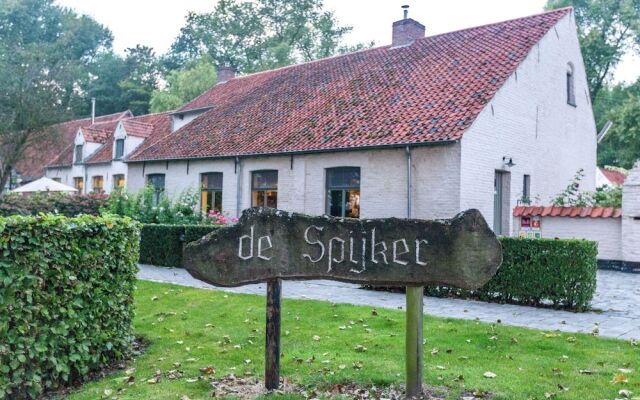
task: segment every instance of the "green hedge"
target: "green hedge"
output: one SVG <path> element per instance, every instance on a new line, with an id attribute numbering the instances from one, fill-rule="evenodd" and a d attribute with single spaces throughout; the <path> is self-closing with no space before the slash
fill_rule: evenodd
<path id="1" fill-rule="evenodd" d="M 127 218 L 82 216 L 75 218 L 42 214 L 38 216 L 16 216 L 0 219 L 0 398 L 36 398 L 44 391 L 80 381 L 88 374 L 128 355 L 132 344 L 132 319 L 134 315 L 133 293 L 135 286 L 137 269 L 139 224 Z"/>
<path id="2" fill-rule="evenodd" d="M 425 294 L 438 297 L 458 297 L 536 306 L 547 305 L 577 310 L 587 309 L 595 293 L 596 287 L 597 255 L 597 244 L 591 241 L 579 240 L 525 239 L 504 237 L 499 239 L 503 247 L 503 263 L 495 276 L 479 290 L 470 291 L 447 287 L 425 287 Z M 399 291 L 405 288 L 391 287 L 380 287 L 364 286 L 371 289 Z"/>
<path id="3" fill-rule="evenodd" d="M 197 240 L 218 228 L 218 226 L 206 225 L 175 225 L 153 224 L 144 224 L 141 232 L 140 251 L 140 257 L 139 261 L 144 264 L 171 267 L 182 267 L 182 249 L 184 244 L 193 241 Z"/>
<path id="4" fill-rule="evenodd" d="M 503 262 L 498 272 L 487 284 L 477 291 L 466 291 L 444 287 L 426 288 L 425 292 L 430 295 L 472 297 L 480 300 L 505 302 L 538 306 L 544 304 L 579 310 L 587 308 L 594 295 L 596 287 L 597 253 L 597 244 L 591 241 L 579 240 L 571 240 L 500 238 L 503 248 Z"/>

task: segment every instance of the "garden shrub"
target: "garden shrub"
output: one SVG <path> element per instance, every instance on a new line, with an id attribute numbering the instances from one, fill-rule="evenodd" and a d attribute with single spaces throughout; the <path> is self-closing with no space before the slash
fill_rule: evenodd
<path id="1" fill-rule="evenodd" d="M 144 264 L 150 264 L 159 266 L 174 267 L 182 267 L 182 251 L 183 245 L 189 242 L 197 240 L 218 228 L 218 226 L 212 225 L 177 225 L 155 224 L 146 224 L 142 227 L 140 246 L 140 262 Z"/>
<path id="2" fill-rule="evenodd" d="M 124 191 L 116 191 L 112 193 L 108 201 L 103 209 L 103 212 L 113 214 L 130 217 L 145 224 L 167 224 L 180 225 L 204 223 L 208 222 L 205 216 L 200 213 L 199 206 L 199 194 L 193 190 L 187 190 L 179 195 L 174 201 L 163 193 L 160 197 L 159 203 L 154 205 L 153 201 L 155 190 L 152 186 L 148 185 L 144 188 L 135 194 L 128 193 Z"/>
<path id="3" fill-rule="evenodd" d="M 538 306 L 546 302 L 558 307 L 574 309 L 586 309 L 594 295 L 596 287 L 597 255 L 597 243 L 590 241 L 580 240 L 529 239 L 500 237 L 503 248 L 503 263 L 495 276 L 479 290 L 469 291 L 443 287 L 426 288 L 426 294 L 441 296 L 453 295 L 477 298 L 481 300 L 497 301 Z"/>
<path id="4" fill-rule="evenodd" d="M 471 291 L 442 286 L 425 288 L 425 294 L 438 297 L 459 297 L 537 306 L 546 304 L 569 309 L 582 310 L 588 308 L 596 290 L 597 252 L 597 244 L 591 241 L 577 240 L 528 239 L 503 237 L 499 239 L 503 247 L 503 262 L 495 276 L 479 290 Z M 380 290 L 396 290 L 405 288 L 377 287 L 368 287 Z"/>
<path id="5" fill-rule="evenodd" d="M 106 205 L 108 200 L 108 196 L 104 194 L 75 195 L 62 193 L 36 193 L 26 196 L 16 193 L 9 193 L 0 197 L 0 216 L 21 215 L 37 215 L 40 213 L 52 213 L 72 217 L 82 214 L 96 215 L 100 215 L 100 209 Z"/>
<path id="6" fill-rule="evenodd" d="M 75 218 L 42 214 L 38 216 L 16 216 L 0 219 L 0 398 L 35 398 L 45 391 L 81 381 L 88 374 L 127 356 L 132 346 L 132 321 L 134 314 L 133 294 L 136 282 L 139 224 L 127 218 L 82 216 Z"/>

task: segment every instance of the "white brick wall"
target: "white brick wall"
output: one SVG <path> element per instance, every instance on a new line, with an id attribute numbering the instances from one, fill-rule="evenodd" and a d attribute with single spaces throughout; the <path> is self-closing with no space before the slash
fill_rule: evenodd
<path id="1" fill-rule="evenodd" d="M 580 218 L 558 217 L 542 217 L 541 222 L 541 233 L 543 238 L 578 239 L 586 239 L 598 242 L 598 259 L 607 260 L 623 260 L 621 245 L 622 239 L 620 218 Z M 520 219 L 516 217 L 514 220 L 514 235 L 517 235 L 520 224 Z"/>
<path id="2" fill-rule="evenodd" d="M 406 217 L 407 207 L 407 185 L 406 156 L 404 148 L 386 150 L 314 154 L 293 156 L 293 165 L 290 156 L 260 157 L 242 159 L 238 170 L 241 175 L 241 210 L 251 206 L 251 172 L 264 169 L 278 169 L 278 207 L 285 210 L 317 215 L 324 214 L 326 205 L 325 178 L 326 168 L 345 166 L 361 167 L 361 216 L 365 218 Z M 413 217 L 418 218 L 448 218 L 459 212 L 459 145 L 419 147 L 412 149 L 414 192 Z M 174 197 L 187 189 L 198 189 L 201 172 L 223 172 L 223 210 L 230 215 L 236 216 L 237 182 L 233 159 L 190 161 L 188 175 L 185 161 L 166 162 L 145 163 L 144 172 L 142 163 L 129 164 L 128 190 L 137 191 L 146 183 L 146 175 L 154 173 L 164 173 L 167 194 Z"/>
<path id="3" fill-rule="evenodd" d="M 624 261 L 640 262 L 640 160 L 630 172 L 623 187 L 623 207 L 622 230 L 622 250 Z"/>
<path id="4" fill-rule="evenodd" d="M 583 168 L 586 175 L 583 181 L 583 189 L 592 191 L 595 187 L 596 149 L 596 130 L 588 94 L 586 78 L 572 14 L 561 20 L 534 48 L 479 116 L 462 140 L 461 171 L 461 208 L 478 208 L 492 226 L 493 220 L 494 172 L 503 168 L 502 156 L 511 156 L 516 165 L 510 169 L 510 204 L 506 206 L 511 211 L 522 194 L 523 174 L 531 175 L 531 196 L 539 199 L 538 204 L 549 204 L 551 199 L 567 186 L 578 169 Z M 577 108 L 567 104 L 566 85 L 567 62 L 574 64 L 576 98 Z"/>

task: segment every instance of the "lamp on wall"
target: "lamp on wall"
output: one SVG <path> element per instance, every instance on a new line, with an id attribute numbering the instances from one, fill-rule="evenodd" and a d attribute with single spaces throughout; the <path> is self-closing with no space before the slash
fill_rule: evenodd
<path id="1" fill-rule="evenodd" d="M 516 165 L 513 161 L 513 158 L 509 156 L 503 156 L 503 164 L 505 168 L 510 168 Z"/>

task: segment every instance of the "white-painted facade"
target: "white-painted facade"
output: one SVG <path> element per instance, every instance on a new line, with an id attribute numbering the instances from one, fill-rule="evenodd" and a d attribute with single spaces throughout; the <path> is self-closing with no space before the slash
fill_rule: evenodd
<path id="1" fill-rule="evenodd" d="M 120 139 L 124 139 L 124 158 L 142 144 L 145 139 L 137 136 L 127 135 L 123 122 L 121 120 L 116 127 L 114 134 L 114 139 L 111 144 L 111 160 L 97 163 L 77 163 L 74 153 L 73 165 L 64 167 L 49 167 L 45 175 L 50 178 L 55 178 L 68 185 L 74 186 L 74 178 L 82 178 L 84 182 L 84 194 L 95 191 L 93 178 L 99 176 L 103 178 L 103 192 L 110 193 L 114 188 L 114 175 L 123 175 L 126 183 L 128 172 L 128 165 L 121 159 L 116 159 L 116 140 Z M 104 145 L 103 144 L 86 142 L 80 130 L 75 140 L 75 145 L 83 144 L 83 159 L 89 158 Z"/>
<path id="2" fill-rule="evenodd" d="M 469 208 L 478 208 L 492 227 L 494 214 L 494 178 L 496 171 L 507 171 L 504 196 L 504 233 L 512 232 L 511 211 L 522 196 L 524 174 L 530 175 L 532 198 L 546 203 L 565 188 L 579 169 L 584 169 L 583 190 L 595 189 L 596 132 L 574 20 L 570 13 L 543 37 L 482 112 L 460 141 L 454 144 L 412 147 L 412 201 L 414 218 L 445 218 Z M 407 156 L 404 148 L 264 157 L 241 157 L 238 165 L 234 159 L 129 163 L 128 190 L 138 190 L 145 184 L 147 174 L 164 173 L 167 194 L 174 196 L 187 189 L 198 189 L 201 172 L 223 172 L 223 210 L 235 217 L 238 211 L 251 206 L 251 170 L 278 169 L 278 208 L 318 215 L 325 212 L 326 204 L 325 176 L 327 168 L 338 166 L 361 167 L 361 218 L 405 217 L 407 213 Z M 576 98 L 576 106 L 567 103 L 566 76 L 569 64 L 573 69 Z M 516 164 L 510 167 L 505 165 L 505 156 Z"/>

